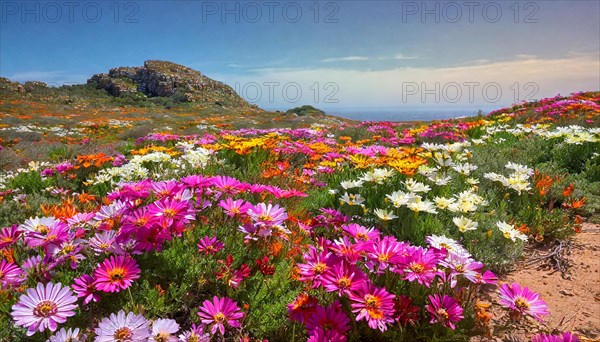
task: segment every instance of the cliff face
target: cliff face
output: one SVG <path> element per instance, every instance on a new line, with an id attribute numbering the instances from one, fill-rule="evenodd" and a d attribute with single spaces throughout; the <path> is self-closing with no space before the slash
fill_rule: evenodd
<path id="1" fill-rule="evenodd" d="M 113 96 L 120 96 L 138 92 L 150 97 L 169 97 L 178 102 L 198 102 L 210 104 L 218 104 L 226 106 L 245 107 L 251 106 L 236 93 L 233 88 L 223 83 L 213 80 L 190 68 L 170 62 L 164 61 L 151 60 L 145 61 L 143 67 L 121 67 L 110 69 L 108 74 L 103 73 L 92 76 L 86 83 L 95 85 L 100 89 L 104 89 Z"/>

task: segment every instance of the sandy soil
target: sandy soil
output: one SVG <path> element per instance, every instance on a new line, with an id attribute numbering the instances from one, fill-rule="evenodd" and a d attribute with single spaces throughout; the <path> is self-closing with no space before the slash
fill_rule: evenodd
<path id="1" fill-rule="evenodd" d="M 572 239 L 568 256 L 570 273 L 565 280 L 560 273 L 544 267 L 527 267 L 520 265 L 517 270 L 501 277 L 500 282 L 505 283 L 517 282 L 538 293 L 549 304 L 550 314 L 544 323 L 530 321 L 528 327 L 519 331 L 513 330 L 501 334 L 494 340 L 515 341 L 531 341 L 531 335 L 540 332 L 556 332 L 571 331 L 577 333 L 583 341 L 600 341 L 600 225 L 584 224 L 581 232 Z M 495 308 L 494 312 L 498 312 L 496 319 L 505 318 L 502 310 Z M 538 250 L 530 258 L 547 253 L 547 252 Z"/>

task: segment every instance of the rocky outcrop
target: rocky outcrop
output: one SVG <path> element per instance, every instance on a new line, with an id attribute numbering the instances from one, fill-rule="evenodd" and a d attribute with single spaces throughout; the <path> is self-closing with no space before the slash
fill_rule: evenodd
<path id="1" fill-rule="evenodd" d="M 123 96 L 127 94 L 140 93 L 150 97 L 168 97 L 177 102 L 197 102 L 227 106 L 246 107 L 250 106 L 246 101 L 237 95 L 233 88 L 223 83 L 213 80 L 190 68 L 167 61 L 150 60 L 145 62 L 143 67 L 121 67 L 110 69 L 108 74 L 96 74 L 86 82 L 94 85 L 100 89 L 104 89 L 113 96 Z"/>

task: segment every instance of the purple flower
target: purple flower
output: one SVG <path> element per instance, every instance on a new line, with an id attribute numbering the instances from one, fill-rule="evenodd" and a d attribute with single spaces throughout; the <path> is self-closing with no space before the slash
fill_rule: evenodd
<path id="1" fill-rule="evenodd" d="M 463 310 L 454 298 L 446 295 L 442 298 L 440 294 L 435 294 L 428 297 L 431 304 L 426 305 L 425 308 L 429 313 L 431 318 L 430 323 L 439 323 L 454 330 L 456 326 L 453 324 L 464 318 L 462 314 Z"/>
<path id="2" fill-rule="evenodd" d="M 84 334 L 80 334 L 80 329 L 78 328 L 65 330 L 65 328 L 62 328 L 53 336 L 49 338 L 48 342 L 81 342 L 86 340 L 87 336 Z"/>
<path id="3" fill-rule="evenodd" d="M 511 317 L 514 320 L 518 320 L 524 313 L 529 315 L 542 322 L 542 316 L 548 315 L 548 307 L 545 301 L 541 300 L 538 294 L 529 290 L 527 287 L 521 288 L 520 284 L 514 283 L 510 285 L 504 283 L 500 288 L 500 304 L 512 310 Z"/>
<path id="4" fill-rule="evenodd" d="M 150 338 L 149 323 L 142 315 L 135 315 L 132 311 L 127 314 L 122 310 L 115 315 L 114 313 L 100 322 L 98 328 L 95 329 L 96 337 L 95 342 L 146 342 Z"/>
<path id="5" fill-rule="evenodd" d="M 159 319 L 154 321 L 152 325 L 152 330 L 151 334 L 152 336 L 151 341 L 160 342 L 177 342 L 178 340 L 175 335 L 179 329 L 179 324 L 177 324 L 175 320 L 171 319 Z"/>
<path id="6" fill-rule="evenodd" d="M 54 284 L 50 283 L 46 284 L 38 283 L 35 289 L 31 288 L 27 289 L 27 293 L 22 295 L 18 303 L 12 306 L 12 315 L 17 325 L 28 328 L 26 335 L 31 336 L 37 331 L 42 332 L 47 328 L 51 331 L 56 331 L 58 324 L 66 322 L 67 318 L 75 315 L 76 303 L 77 299 L 69 287 L 63 287 L 61 283 Z"/>

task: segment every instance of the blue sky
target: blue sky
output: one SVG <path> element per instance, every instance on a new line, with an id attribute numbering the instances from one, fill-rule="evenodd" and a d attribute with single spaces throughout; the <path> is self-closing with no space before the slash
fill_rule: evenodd
<path id="1" fill-rule="evenodd" d="M 121 1 L 2 1 L 0 8 L 0 75 L 17 81 L 40 80 L 53 84 L 82 83 L 93 74 L 118 66 L 138 66 L 148 59 L 168 60 L 189 66 L 232 86 L 243 96 L 264 108 L 283 109 L 309 103 L 333 111 L 373 109 L 417 109 L 440 108 L 460 110 L 491 109 L 519 101 L 600 88 L 600 2 L 596 1 L 365 1 Z"/>

